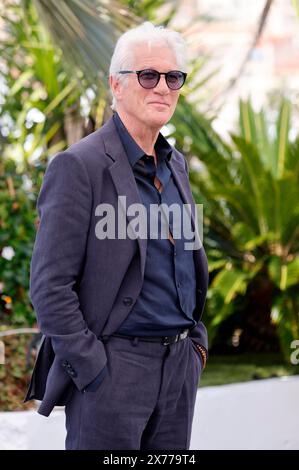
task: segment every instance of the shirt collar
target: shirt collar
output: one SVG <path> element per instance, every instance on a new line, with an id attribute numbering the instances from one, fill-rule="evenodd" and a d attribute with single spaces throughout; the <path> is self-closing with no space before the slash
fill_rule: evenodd
<path id="1" fill-rule="evenodd" d="M 130 163 L 133 168 L 137 161 L 145 155 L 145 153 L 136 142 L 130 134 L 126 128 L 117 112 L 114 112 L 113 116 L 114 122 L 127 155 Z M 169 161 L 172 155 L 172 148 L 163 135 L 160 132 L 155 144 L 155 149 L 157 153 L 158 161 L 166 159 Z"/>

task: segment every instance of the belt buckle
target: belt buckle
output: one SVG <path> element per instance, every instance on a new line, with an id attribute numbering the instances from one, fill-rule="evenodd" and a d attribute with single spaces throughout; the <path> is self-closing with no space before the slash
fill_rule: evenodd
<path id="1" fill-rule="evenodd" d="M 180 334 L 180 338 L 183 339 L 185 339 L 188 335 L 189 330 L 187 329 L 185 330 Z"/>
<path id="2" fill-rule="evenodd" d="M 165 346 L 171 344 L 170 339 L 170 337 L 169 336 L 165 336 L 164 338 L 163 336 L 162 344 Z"/>
<path id="3" fill-rule="evenodd" d="M 175 343 L 179 340 L 180 336 L 180 334 L 179 334 L 175 335 L 175 336 L 173 341 L 170 341 L 170 338 L 172 337 L 167 336 L 163 337 L 163 341 L 162 344 L 166 346 L 167 345 Z"/>
<path id="4" fill-rule="evenodd" d="M 189 330 L 187 329 L 183 331 L 183 332 L 176 335 L 175 336 L 173 341 L 171 343 L 168 336 L 163 337 L 163 341 L 162 343 L 163 345 L 167 345 L 178 342 L 180 339 L 184 339 L 188 336 Z"/>

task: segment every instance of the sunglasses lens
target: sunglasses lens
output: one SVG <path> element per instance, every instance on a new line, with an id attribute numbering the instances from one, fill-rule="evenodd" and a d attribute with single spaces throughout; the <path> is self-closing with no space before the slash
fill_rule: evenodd
<path id="1" fill-rule="evenodd" d="M 139 75 L 139 82 L 141 85 L 143 87 L 148 89 L 153 88 L 156 86 L 159 80 L 159 74 L 157 71 L 151 70 L 143 70 Z"/>
<path id="2" fill-rule="evenodd" d="M 169 72 L 166 76 L 167 85 L 168 85 L 170 89 L 176 90 L 180 89 L 183 85 L 185 80 L 185 76 L 182 72 L 176 71 L 172 71 L 174 72 Z"/>

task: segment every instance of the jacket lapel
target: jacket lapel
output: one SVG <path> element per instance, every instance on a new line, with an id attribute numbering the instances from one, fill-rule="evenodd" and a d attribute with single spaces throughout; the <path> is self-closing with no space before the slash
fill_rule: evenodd
<path id="1" fill-rule="evenodd" d="M 126 209 L 132 204 L 142 204 L 138 189 L 132 169 L 116 129 L 112 117 L 103 127 L 104 132 L 103 135 L 106 152 L 113 161 L 112 165 L 108 168 L 117 192 L 118 196 L 126 196 Z M 144 277 L 144 273 L 146 257 L 147 241 L 148 240 L 137 237 L 138 247 L 139 245 L 141 272 L 142 278 Z M 128 216 L 126 210 L 126 218 L 129 223 L 133 216 Z"/>
<path id="2" fill-rule="evenodd" d="M 191 224 L 192 228 L 195 233 L 196 247 L 200 247 L 193 251 L 197 281 L 197 308 L 195 309 L 194 318 L 198 320 L 202 317 L 203 309 L 207 291 L 209 275 L 208 274 L 208 264 L 206 254 L 204 249 L 198 232 L 198 228 L 195 222 L 195 218 L 194 214 L 197 209 L 193 198 L 187 174 L 183 166 L 179 163 L 177 159 L 171 158 L 169 162 L 173 177 L 180 192 L 183 202 L 190 205 L 191 209 Z M 176 150 L 174 150 L 173 156 L 176 155 Z"/>

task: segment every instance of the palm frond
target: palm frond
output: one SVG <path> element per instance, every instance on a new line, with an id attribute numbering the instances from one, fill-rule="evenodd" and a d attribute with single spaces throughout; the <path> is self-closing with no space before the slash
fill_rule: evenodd
<path id="1" fill-rule="evenodd" d="M 97 83 L 100 79 L 108 88 L 107 79 L 108 71 L 111 58 L 116 41 L 121 33 L 140 21 L 134 14 L 123 6 L 120 7 L 120 3 L 114 0 L 109 0 L 109 3 L 95 0 L 66 0 L 58 2 L 54 0 L 33 0 L 41 19 L 51 34 L 54 40 L 60 47 L 75 69 L 84 71 L 86 79 L 93 83 Z"/>

